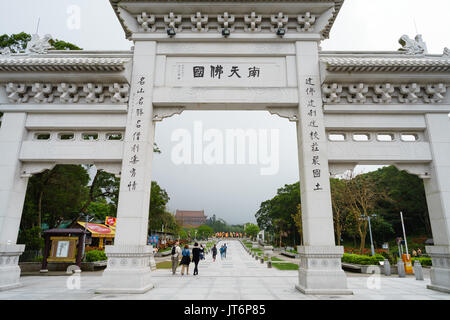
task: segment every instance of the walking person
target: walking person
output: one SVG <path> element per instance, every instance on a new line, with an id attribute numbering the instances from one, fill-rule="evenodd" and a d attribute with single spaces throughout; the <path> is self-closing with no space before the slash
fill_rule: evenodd
<path id="1" fill-rule="evenodd" d="M 215 262 L 217 254 L 217 248 L 215 243 L 212 249 L 212 252 L 213 262 Z"/>
<path id="2" fill-rule="evenodd" d="M 200 244 L 200 260 L 204 260 L 205 259 L 204 252 L 205 254 L 205 249 L 202 244 L 201 246 Z"/>
<path id="3" fill-rule="evenodd" d="M 227 248 L 226 242 L 224 245 L 224 258 L 226 258 Z"/>
<path id="4" fill-rule="evenodd" d="M 224 254 L 224 247 L 223 244 L 219 250 L 220 252 L 221 259 L 222 261 Z"/>
<path id="5" fill-rule="evenodd" d="M 179 259 L 182 253 L 181 249 L 179 245 L 179 244 L 178 240 L 172 248 L 171 256 L 172 268 L 172 272 L 174 276 L 176 274 L 176 270 L 178 266 L 179 262 Z"/>
<path id="6" fill-rule="evenodd" d="M 191 253 L 189 249 L 189 245 L 187 243 L 184 247 L 183 251 L 182 249 L 181 269 L 181 275 L 184 275 L 184 271 L 186 268 L 186 275 L 189 275 L 189 265 L 191 261 L 191 256 L 190 258 Z"/>
<path id="7" fill-rule="evenodd" d="M 196 241 L 192 250 L 192 261 L 193 261 L 195 265 L 193 275 L 198 275 L 198 264 L 200 260 L 201 249 L 200 248 L 198 245 L 198 244 Z"/>

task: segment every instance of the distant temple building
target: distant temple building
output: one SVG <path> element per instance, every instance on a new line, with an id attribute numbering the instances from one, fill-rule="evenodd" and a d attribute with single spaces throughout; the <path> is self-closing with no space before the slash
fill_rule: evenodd
<path id="1" fill-rule="evenodd" d="M 208 217 L 204 215 L 204 210 L 198 211 L 197 211 L 176 210 L 176 212 L 175 219 L 184 227 L 197 227 L 206 223 L 207 218 Z"/>

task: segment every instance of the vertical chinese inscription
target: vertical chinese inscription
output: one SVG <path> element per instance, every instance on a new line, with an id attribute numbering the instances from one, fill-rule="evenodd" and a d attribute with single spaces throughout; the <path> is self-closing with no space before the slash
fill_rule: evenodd
<path id="1" fill-rule="evenodd" d="M 132 102 L 130 111 L 131 113 L 131 126 L 132 124 L 131 142 L 128 146 L 130 149 L 130 157 L 127 159 L 129 168 L 127 173 L 128 183 L 127 182 L 128 191 L 136 191 L 138 184 L 138 177 L 144 173 L 140 172 L 142 167 L 137 166 L 143 157 L 142 153 L 143 147 L 141 144 L 145 142 L 143 138 L 143 134 L 145 131 L 145 123 L 144 119 L 145 113 L 144 109 L 146 89 L 145 85 L 149 80 L 144 76 L 138 76 L 137 78 L 135 92 L 132 93 Z"/>
<path id="2" fill-rule="evenodd" d="M 320 133 L 325 131 L 321 124 L 323 123 L 318 118 L 318 109 L 319 103 L 317 100 L 317 93 L 320 93 L 320 88 L 318 88 L 317 81 L 312 77 L 308 76 L 303 79 L 305 87 L 306 107 L 306 120 L 309 139 L 311 154 L 311 162 L 312 168 L 310 173 L 313 179 L 313 185 L 311 186 L 313 191 L 318 191 L 323 190 L 322 175 L 320 152 L 320 143 L 322 138 Z"/>

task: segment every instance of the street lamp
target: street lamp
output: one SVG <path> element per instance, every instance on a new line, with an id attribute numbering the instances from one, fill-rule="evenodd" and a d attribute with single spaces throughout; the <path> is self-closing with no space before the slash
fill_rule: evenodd
<path id="1" fill-rule="evenodd" d="M 371 225 L 370 218 L 372 217 L 376 217 L 376 214 L 372 214 L 374 215 L 369 216 L 371 215 L 366 216 L 362 215 L 361 214 L 361 218 L 365 220 L 367 218 L 369 226 L 369 230 L 371 245 L 371 251 L 373 257 L 375 255 L 375 251 L 374 249 L 372 233 L 371 229 Z"/>
<path id="2" fill-rule="evenodd" d="M 93 218 L 89 220 L 90 215 L 87 212 L 85 216 L 86 220 L 85 227 L 85 232 L 83 236 L 83 243 L 82 252 L 82 256 L 84 256 L 85 252 L 86 241 L 87 227 L 88 223 L 94 219 L 94 217 L 91 217 Z M 81 216 L 83 215 L 82 213 Z"/>

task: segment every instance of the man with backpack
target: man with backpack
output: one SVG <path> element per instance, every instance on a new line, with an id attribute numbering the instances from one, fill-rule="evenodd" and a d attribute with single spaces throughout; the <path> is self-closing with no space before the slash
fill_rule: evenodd
<path id="1" fill-rule="evenodd" d="M 181 255 L 181 248 L 179 247 L 179 243 L 178 240 L 172 248 L 171 256 L 172 266 L 172 272 L 174 276 L 177 268 L 179 263 L 179 259 Z"/>

